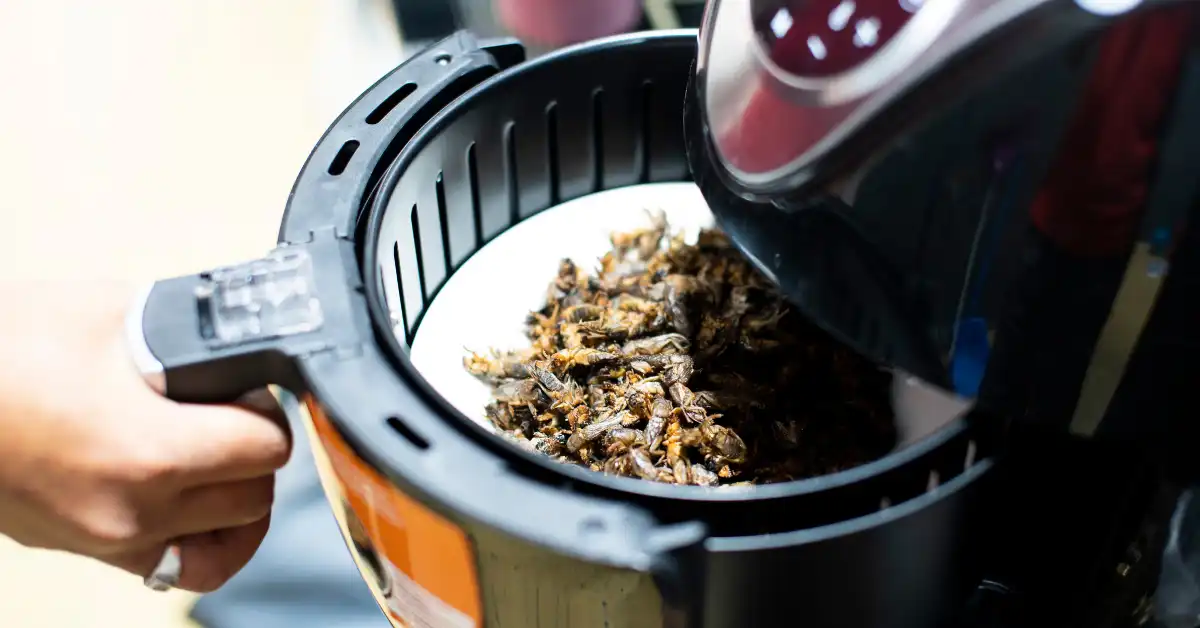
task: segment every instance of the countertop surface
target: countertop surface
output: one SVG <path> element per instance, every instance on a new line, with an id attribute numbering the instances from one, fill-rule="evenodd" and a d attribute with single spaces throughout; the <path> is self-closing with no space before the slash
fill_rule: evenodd
<path id="1" fill-rule="evenodd" d="M 5 243 L 0 249 L 0 280 L 40 280 L 73 277 L 145 280 L 175 275 L 258 256 L 271 247 L 292 181 L 316 140 L 344 105 L 399 60 L 399 46 L 385 1 L 363 0 L 8 0 L 0 8 L 0 146 L 0 211 L 5 220 Z M 121 626 L 125 628 L 182 628 L 192 598 L 185 593 L 156 594 L 143 588 L 140 579 L 82 558 L 24 549 L 0 536 L 0 626 L 7 628 Z"/>

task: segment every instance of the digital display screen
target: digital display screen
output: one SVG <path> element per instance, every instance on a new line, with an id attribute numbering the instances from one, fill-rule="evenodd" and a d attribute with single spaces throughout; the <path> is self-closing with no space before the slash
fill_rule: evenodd
<path id="1" fill-rule="evenodd" d="M 756 35 L 768 56 L 778 67 L 795 76 L 805 78 L 823 78 L 843 73 L 863 63 L 882 48 L 908 21 L 920 7 L 922 0 L 752 0 L 752 13 Z"/>

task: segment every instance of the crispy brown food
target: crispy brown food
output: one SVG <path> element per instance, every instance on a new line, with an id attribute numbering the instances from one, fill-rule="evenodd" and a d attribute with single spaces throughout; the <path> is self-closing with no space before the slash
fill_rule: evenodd
<path id="1" fill-rule="evenodd" d="M 550 285 L 544 308 L 528 315 L 526 331 L 532 345 L 525 350 L 466 356 L 465 368 L 493 387 L 493 398 L 485 414 L 496 428 L 532 450 L 600 472 L 662 482 L 708 486 L 786 481 L 830 473 L 862 464 L 885 455 L 896 441 L 888 394 L 890 375 L 840 344 L 786 306 L 785 301 L 718 230 L 703 230 L 695 246 L 669 235 L 665 215 L 654 214 L 649 228 L 611 236 L 613 249 L 601 259 L 598 273 L 590 275 L 564 259 Z"/>

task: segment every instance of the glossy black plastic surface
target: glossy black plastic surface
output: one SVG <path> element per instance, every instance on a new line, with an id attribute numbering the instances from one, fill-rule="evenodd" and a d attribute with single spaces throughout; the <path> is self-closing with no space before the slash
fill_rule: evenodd
<path id="1" fill-rule="evenodd" d="M 1196 2 L 1163 4 L 1103 20 L 1065 19 L 1070 12 L 1090 16 L 1083 7 L 1053 2 L 1062 18 L 1032 16 L 977 43 L 905 98 L 923 104 L 921 111 L 881 111 L 889 125 L 869 142 L 847 144 L 854 157 L 828 163 L 822 188 L 802 187 L 769 197 L 738 193 L 718 161 L 698 89 L 687 103 L 692 164 L 718 219 L 745 250 L 815 319 L 860 350 L 975 398 L 990 411 L 1085 436 L 1117 434 L 1145 445 L 1164 444 L 1184 413 L 1194 408 L 1190 394 L 1174 387 L 1174 373 L 1195 372 L 1186 363 L 1196 335 L 1178 322 L 1200 316 L 1194 296 L 1167 296 L 1195 282 L 1190 261 L 1200 169 L 1200 59 L 1196 47 Z M 1038 28 L 1036 53 L 1005 69 L 973 61 L 991 59 L 1033 25 Z"/>

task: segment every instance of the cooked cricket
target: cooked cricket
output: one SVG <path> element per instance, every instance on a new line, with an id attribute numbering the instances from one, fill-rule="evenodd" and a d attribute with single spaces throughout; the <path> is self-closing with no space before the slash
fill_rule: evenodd
<path id="1" fill-rule="evenodd" d="M 702 230 L 694 245 L 671 233 L 665 215 L 658 211 L 647 228 L 611 236 L 612 246 L 593 275 L 564 259 L 549 286 L 545 305 L 525 320 L 530 347 L 508 352 L 471 353 L 464 358 L 465 368 L 493 388 L 492 400 L 484 412 L 490 424 L 528 449 L 600 472 L 658 482 L 712 486 L 771 483 L 821 475 L 866 463 L 889 452 L 896 439 L 888 396 L 890 375 L 829 337 L 793 310 L 767 280 L 715 229 Z"/>

